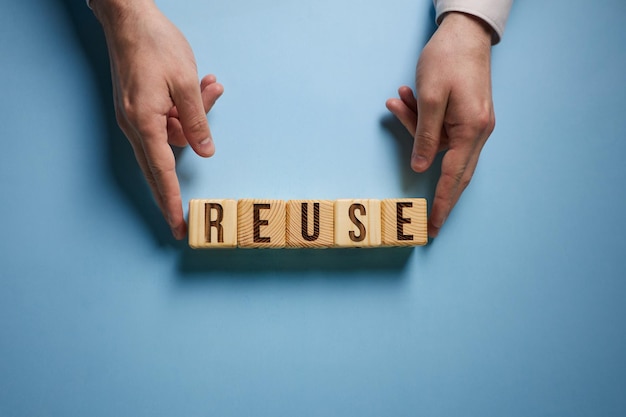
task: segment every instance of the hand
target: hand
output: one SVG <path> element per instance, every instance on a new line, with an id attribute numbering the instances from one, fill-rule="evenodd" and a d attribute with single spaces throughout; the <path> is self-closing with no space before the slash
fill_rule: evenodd
<path id="1" fill-rule="evenodd" d="M 181 146 L 190 145 L 199 156 L 211 157 L 215 151 L 206 115 L 223 92 L 223 88 L 212 75 L 205 76 L 199 85 L 196 65 L 193 53 L 187 41 L 177 28 L 159 11 L 152 0 L 97 0 L 92 2 L 94 12 L 103 26 L 110 56 L 114 98 L 117 121 L 131 144 L 136 158 L 149 185 L 154 197 L 170 227 L 175 238 L 180 239 L 185 238 L 186 230 L 179 184 L 175 169 L 175 158 L 170 145 Z"/>
<path id="2" fill-rule="evenodd" d="M 451 211 L 470 181 L 475 170 L 481 150 L 496 125 L 492 99 L 490 63 L 492 37 L 490 30 L 482 21 L 469 15 L 453 12 L 446 15 L 440 26 L 422 51 L 416 70 L 416 99 L 410 87 L 404 86 L 399 89 L 400 98 L 388 99 L 387 108 L 395 115 L 414 138 L 414 144 L 411 165 L 416 172 L 422 173 L 430 167 L 438 151 L 447 150 L 442 160 L 441 175 L 436 188 L 428 225 L 429 236 L 436 237 Z"/>

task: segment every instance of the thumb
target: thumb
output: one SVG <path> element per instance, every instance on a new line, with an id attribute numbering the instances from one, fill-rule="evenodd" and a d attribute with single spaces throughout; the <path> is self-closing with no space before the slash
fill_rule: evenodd
<path id="1" fill-rule="evenodd" d="M 177 109 L 178 113 L 178 117 L 186 140 L 198 155 L 205 157 L 212 156 L 215 150 L 202 99 L 200 87 L 196 81 L 192 80 L 192 82 L 179 84 L 178 88 L 174 88 L 172 92 L 172 98 Z"/>

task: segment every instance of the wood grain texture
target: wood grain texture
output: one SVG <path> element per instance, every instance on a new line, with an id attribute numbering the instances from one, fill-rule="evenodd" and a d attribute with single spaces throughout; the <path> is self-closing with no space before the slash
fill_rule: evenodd
<path id="1" fill-rule="evenodd" d="M 232 248 L 237 246 L 237 201 L 229 199 L 194 199 L 189 201 L 189 211 L 188 232 L 189 246 L 195 249 L 212 248 Z"/>
<path id="2" fill-rule="evenodd" d="M 286 243 L 287 247 L 296 248 L 317 248 L 332 247 L 334 244 L 334 201 L 328 200 L 289 200 L 287 203 L 287 230 Z"/>
<path id="3" fill-rule="evenodd" d="M 381 245 L 381 201 L 373 199 L 340 199 L 335 201 L 335 246 L 342 247 L 375 247 Z"/>
<path id="4" fill-rule="evenodd" d="M 422 198 L 409 198 L 405 199 L 388 199 L 382 200 L 382 244 L 385 246 L 409 246 L 426 245 L 428 241 L 427 228 L 427 207 L 426 200 Z"/>
<path id="5" fill-rule="evenodd" d="M 238 201 L 238 246 L 244 248 L 278 248 L 285 247 L 286 243 L 286 202 L 282 200 L 244 199 Z"/>

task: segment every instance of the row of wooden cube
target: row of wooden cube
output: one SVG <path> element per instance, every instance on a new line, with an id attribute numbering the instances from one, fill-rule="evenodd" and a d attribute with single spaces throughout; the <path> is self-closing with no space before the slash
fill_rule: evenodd
<path id="1" fill-rule="evenodd" d="M 190 201 L 189 212 L 189 246 L 195 249 L 206 248 L 280 248 L 285 247 L 300 248 L 352 247 L 405 246 L 425 245 L 427 241 L 426 199 L 392 199 L 288 200 L 243 199 L 238 201 L 230 199 L 195 199 Z"/>

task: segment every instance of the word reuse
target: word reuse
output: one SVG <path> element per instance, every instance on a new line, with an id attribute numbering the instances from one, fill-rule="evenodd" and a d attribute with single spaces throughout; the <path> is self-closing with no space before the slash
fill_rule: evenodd
<path id="1" fill-rule="evenodd" d="M 189 202 L 189 246 L 195 249 L 216 248 L 315 248 L 348 247 L 411 246 L 425 245 L 427 241 L 427 215 L 426 200 L 422 198 L 383 199 L 295 200 L 242 199 L 237 201 L 230 199 L 194 199 Z"/>

